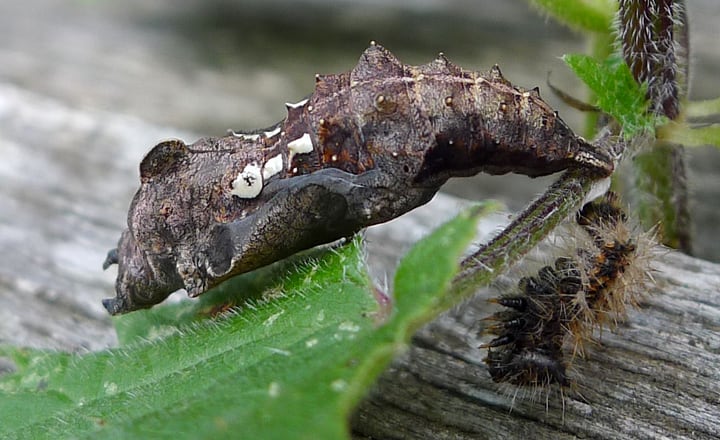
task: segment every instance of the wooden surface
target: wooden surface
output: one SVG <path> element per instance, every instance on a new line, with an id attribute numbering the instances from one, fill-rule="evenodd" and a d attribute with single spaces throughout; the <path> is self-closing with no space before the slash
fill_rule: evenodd
<path id="1" fill-rule="evenodd" d="M 577 391 L 561 398 L 556 389 L 533 396 L 514 395 L 516 389 L 500 386 L 492 382 L 482 361 L 486 352 L 479 347 L 477 319 L 488 316 L 487 293 L 479 295 L 464 306 L 448 313 L 418 333 L 409 351 L 392 365 L 354 416 L 353 427 L 358 438 L 432 438 L 437 439 L 516 438 L 681 439 L 716 439 L 720 435 L 720 266 L 674 253 L 668 253 L 655 263 L 657 285 L 652 288 L 652 295 L 641 310 L 631 313 L 629 321 L 614 333 L 604 331 L 601 344 L 590 349 L 587 359 L 574 362 Z"/>
<path id="2" fill-rule="evenodd" d="M 114 246 L 125 223 L 127 207 L 139 181 L 137 167 L 148 146 L 165 137 L 184 135 L 181 131 L 155 127 L 132 118 L 105 113 L 73 110 L 55 101 L 0 83 L 0 226 L 0 343 L 69 350 L 100 349 L 116 343 L 110 321 L 100 302 L 101 298 L 112 295 L 114 273 L 102 271 L 101 265 L 108 249 Z"/>

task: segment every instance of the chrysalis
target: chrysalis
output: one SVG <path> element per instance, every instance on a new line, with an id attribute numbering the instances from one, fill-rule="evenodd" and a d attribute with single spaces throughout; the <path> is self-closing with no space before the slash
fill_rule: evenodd
<path id="1" fill-rule="evenodd" d="M 350 72 L 334 75 L 317 75 L 314 93 L 299 102 L 287 104 L 287 118 L 270 128 L 216 138 L 204 138 L 189 146 L 178 140 L 163 142 L 150 151 L 140 165 L 141 185 L 129 209 L 128 228 L 122 235 L 117 248 L 109 253 L 105 265 L 119 264 L 115 298 L 103 301 L 110 314 L 124 313 L 158 304 L 174 291 L 182 288 L 195 297 L 230 277 L 266 265 L 304 249 L 354 234 L 364 227 L 392 219 L 429 201 L 448 178 L 486 172 L 491 174 L 518 173 L 538 177 L 576 166 L 597 175 L 609 175 L 613 169 L 612 157 L 573 133 L 536 91 L 519 88 L 505 80 L 496 66 L 487 73 L 465 71 L 442 56 L 423 66 L 405 66 L 380 45 L 371 44 Z"/>

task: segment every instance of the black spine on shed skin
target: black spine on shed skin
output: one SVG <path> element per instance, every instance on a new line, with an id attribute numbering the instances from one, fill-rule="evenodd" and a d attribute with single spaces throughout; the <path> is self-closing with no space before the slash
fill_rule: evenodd
<path id="1" fill-rule="evenodd" d="M 576 220 L 588 237 L 579 241 L 583 245 L 573 250 L 575 255 L 557 258 L 552 266 L 545 266 L 535 275 L 519 280 L 517 291 L 490 300 L 505 307 L 485 320 L 495 322 L 485 328 L 484 332 L 496 336 L 483 346 L 489 349 L 485 361 L 493 381 L 522 386 L 545 387 L 555 383 L 565 386 L 573 384 L 567 373 L 566 351 L 572 346 L 573 356 L 584 356 L 584 343 L 594 338 L 593 331 L 605 327 L 613 327 L 626 318 L 627 306 L 637 306 L 645 291 L 644 282 L 651 280 L 640 256 L 651 243 L 650 238 L 642 234 L 633 234 L 627 223 L 627 217 L 615 193 L 610 192 L 601 198 L 585 205 L 577 214 Z"/>

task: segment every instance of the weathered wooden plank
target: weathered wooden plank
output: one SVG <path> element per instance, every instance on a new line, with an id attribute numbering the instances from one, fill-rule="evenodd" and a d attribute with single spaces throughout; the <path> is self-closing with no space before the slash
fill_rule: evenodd
<path id="1" fill-rule="evenodd" d="M 106 251 L 116 243 L 119 231 L 124 227 L 127 208 L 138 181 L 137 165 L 149 146 L 164 137 L 184 135 L 181 131 L 152 126 L 135 119 L 106 113 L 77 110 L 0 82 L 0 230 L 0 342 L 39 347 L 73 350 L 102 348 L 116 343 L 109 319 L 99 300 L 111 294 L 114 274 L 110 271 L 103 273 L 101 266 Z"/>
<path id="2" fill-rule="evenodd" d="M 556 391 L 523 398 L 521 392 L 493 383 L 482 361 L 485 354 L 479 347 L 477 320 L 489 314 L 486 299 L 496 293 L 486 290 L 462 307 L 448 313 L 419 332 L 410 350 L 386 372 L 353 418 L 356 433 L 375 438 L 566 438 L 584 437 L 609 439 L 626 438 L 661 438 L 712 439 L 720 435 L 720 266 L 671 252 L 656 261 L 656 283 L 642 309 L 632 312 L 628 321 L 614 332 L 604 331 L 601 343 L 590 348 L 587 359 L 573 362 L 578 388 L 561 398 Z"/>

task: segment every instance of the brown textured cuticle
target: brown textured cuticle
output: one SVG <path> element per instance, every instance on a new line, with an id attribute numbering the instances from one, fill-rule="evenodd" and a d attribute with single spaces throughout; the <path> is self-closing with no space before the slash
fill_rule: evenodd
<path id="1" fill-rule="evenodd" d="M 287 104 L 287 118 L 269 128 L 217 138 L 203 138 L 189 146 L 178 140 L 163 142 L 152 149 L 140 164 L 141 185 L 132 202 L 125 231 L 110 262 L 119 264 L 116 298 L 104 301 L 112 315 L 152 306 L 183 287 L 194 297 L 232 276 L 266 265 L 309 247 L 347 237 L 367 226 L 387 221 L 429 201 L 448 178 L 485 172 L 492 174 L 517 173 L 538 177 L 574 167 L 594 174 L 609 175 L 614 165 L 606 152 L 598 150 L 573 133 L 536 91 L 530 91 L 511 85 L 495 65 L 487 74 L 463 70 L 442 56 L 422 66 L 404 66 L 385 48 L 374 43 L 362 55 L 352 71 L 335 75 L 316 75 L 315 91 L 303 101 Z"/>

